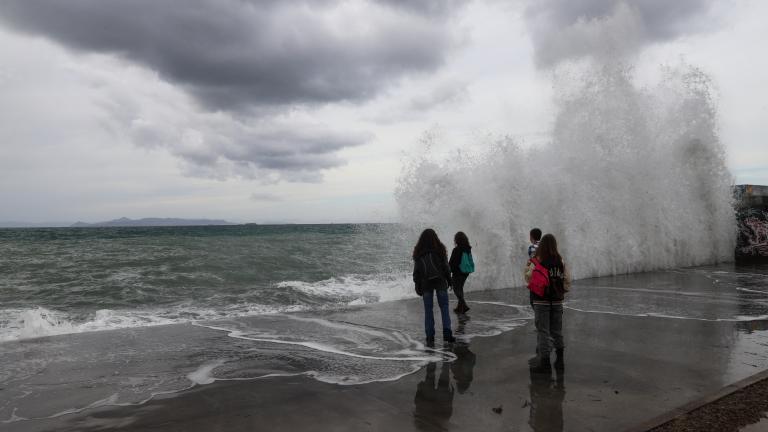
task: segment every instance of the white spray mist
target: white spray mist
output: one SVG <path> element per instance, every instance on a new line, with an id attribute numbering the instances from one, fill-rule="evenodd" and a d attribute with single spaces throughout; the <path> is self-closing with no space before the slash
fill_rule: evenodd
<path id="1" fill-rule="evenodd" d="M 421 152 L 410 157 L 403 168 L 396 193 L 402 222 L 416 231 L 434 226 L 448 247 L 455 232 L 462 229 L 470 236 L 479 270 L 470 281 L 469 288 L 486 289 L 521 285 L 530 228 L 537 227 L 556 236 L 563 255 L 577 278 L 715 263 L 732 259 L 735 243 L 735 224 L 731 192 L 732 178 L 725 165 L 725 153 L 717 133 L 716 108 L 711 96 L 711 83 L 703 71 L 684 65 L 663 69 L 663 80 L 654 87 L 638 87 L 628 66 L 602 63 L 585 66 L 577 73 L 555 81 L 557 112 L 550 144 L 523 150 L 514 140 L 505 139 L 485 148 L 483 154 L 456 153 L 448 158 L 433 158 L 434 136 L 427 135 Z"/>

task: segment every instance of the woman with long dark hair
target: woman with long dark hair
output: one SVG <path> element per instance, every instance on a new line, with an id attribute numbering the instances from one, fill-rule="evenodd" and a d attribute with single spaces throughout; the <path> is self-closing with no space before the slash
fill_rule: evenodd
<path id="1" fill-rule="evenodd" d="M 460 231 L 455 234 L 454 239 L 455 246 L 451 254 L 449 261 L 449 265 L 452 275 L 452 288 L 458 300 L 458 304 L 454 311 L 458 314 L 464 314 L 470 310 L 465 300 L 463 288 L 466 281 L 470 273 L 474 271 L 474 263 L 472 257 L 470 244 L 467 235 Z"/>
<path id="2" fill-rule="evenodd" d="M 447 290 L 450 285 L 450 270 L 448 266 L 446 249 L 433 229 L 425 229 L 421 234 L 413 251 L 412 255 L 414 262 L 413 279 L 415 283 L 417 294 L 422 296 L 425 314 L 425 332 L 428 346 L 434 344 L 435 334 L 433 308 L 433 295 L 437 297 L 437 301 L 440 309 L 443 329 L 443 338 L 447 343 L 456 341 L 452 334 Z"/>
<path id="3" fill-rule="evenodd" d="M 562 329 L 563 305 L 565 294 L 570 288 L 569 278 L 566 274 L 566 268 L 562 258 L 558 251 L 556 239 L 552 234 L 545 234 L 542 238 L 531 261 L 534 267 L 528 286 L 535 316 L 535 325 L 537 332 L 537 356 L 530 360 L 531 371 L 548 373 L 551 369 L 550 354 L 553 345 L 556 352 L 555 369 L 564 370 L 564 345 Z"/>

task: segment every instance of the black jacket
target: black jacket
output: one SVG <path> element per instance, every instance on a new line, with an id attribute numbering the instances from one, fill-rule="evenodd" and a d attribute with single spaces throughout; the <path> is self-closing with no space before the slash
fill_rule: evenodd
<path id="1" fill-rule="evenodd" d="M 548 270 L 550 281 L 557 277 L 565 279 L 565 267 L 562 261 L 554 258 L 550 258 L 540 264 Z M 545 304 L 562 304 L 564 298 L 559 296 L 547 297 L 542 297 L 537 295 L 530 291 L 530 297 L 531 303 Z"/>
<path id="2" fill-rule="evenodd" d="M 461 275 L 468 275 L 465 273 L 461 272 L 460 267 L 462 256 L 465 251 L 471 254 L 471 246 L 467 247 L 456 246 L 452 251 L 449 261 L 449 266 L 451 271 L 454 276 Z"/>
<path id="3" fill-rule="evenodd" d="M 414 259 L 413 281 L 422 289 L 447 289 L 450 284 L 451 276 L 448 264 L 445 258 L 435 251 L 428 251 Z M 430 279 L 435 270 L 438 277 Z"/>

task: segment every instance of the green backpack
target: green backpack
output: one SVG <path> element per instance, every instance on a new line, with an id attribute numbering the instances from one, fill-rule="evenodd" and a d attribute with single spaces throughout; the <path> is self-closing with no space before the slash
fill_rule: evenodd
<path id="1" fill-rule="evenodd" d="M 467 252 L 463 252 L 459 268 L 461 272 L 467 274 L 475 272 L 475 267 L 473 259 L 471 253 Z"/>

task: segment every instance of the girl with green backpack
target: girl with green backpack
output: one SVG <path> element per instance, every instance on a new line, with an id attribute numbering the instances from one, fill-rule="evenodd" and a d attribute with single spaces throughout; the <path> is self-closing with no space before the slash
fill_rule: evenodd
<path id="1" fill-rule="evenodd" d="M 467 235 L 460 231 L 455 234 L 454 239 L 455 246 L 452 251 L 449 263 L 452 275 L 452 286 L 455 294 L 458 300 L 458 305 L 453 311 L 458 314 L 463 314 L 469 311 L 470 309 L 465 301 L 463 287 L 470 273 L 474 272 L 474 264 L 471 249 Z"/>

